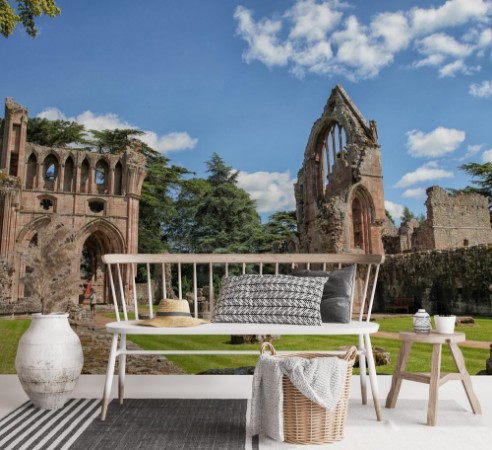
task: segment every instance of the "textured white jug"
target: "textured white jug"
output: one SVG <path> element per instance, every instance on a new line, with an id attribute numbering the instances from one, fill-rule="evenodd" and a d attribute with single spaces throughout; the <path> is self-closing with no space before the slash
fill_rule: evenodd
<path id="1" fill-rule="evenodd" d="M 23 388 L 35 407 L 42 409 L 55 410 L 64 406 L 77 382 L 83 366 L 83 354 L 81 344 L 78 336 L 72 329 L 68 321 L 68 314 L 52 314 L 48 315 L 34 314 L 29 328 L 20 339 L 15 362 L 17 373 Z"/>

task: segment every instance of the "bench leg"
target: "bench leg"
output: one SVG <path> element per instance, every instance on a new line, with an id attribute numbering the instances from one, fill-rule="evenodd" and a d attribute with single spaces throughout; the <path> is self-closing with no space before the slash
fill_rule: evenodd
<path id="1" fill-rule="evenodd" d="M 363 335 L 359 335 L 359 349 L 361 352 L 359 355 L 360 382 L 361 390 L 361 394 L 362 404 L 367 404 L 367 374 L 366 365 L 365 346 L 364 342 Z"/>
<path id="2" fill-rule="evenodd" d="M 121 405 L 123 404 L 124 396 L 125 370 L 126 372 L 126 334 L 122 334 L 120 344 L 119 367 L 118 388 L 118 392 L 119 404 Z"/>
<path id="3" fill-rule="evenodd" d="M 105 420 L 110 398 L 111 389 L 116 359 L 117 348 L 118 338 L 118 334 L 114 334 L 113 337 L 109 356 L 104 389 L 103 394 L 102 407 L 100 419 L 103 421 Z"/>
<path id="4" fill-rule="evenodd" d="M 396 366 L 394 374 L 393 374 L 391 387 L 386 401 L 386 408 L 395 408 L 397 400 L 400 390 L 402 381 L 401 377 L 401 373 L 405 371 L 407 362 L 410 352 L 412 346 L 412 342 L 408 341 L 404 341 L 400 349 Z"/>
<path id="5" fill-rule="evenodd" d="M 364 335 L 365 341 L 365 345 L 367 361 L 368 368 L 372 394 L 377 420 L 380 421 L 382 420 L 382 415 L 380 403 L 379 398 L 379 392 L 377 380 L 375 364 L 373 355 L 371 342 L 369 333 Z"/>

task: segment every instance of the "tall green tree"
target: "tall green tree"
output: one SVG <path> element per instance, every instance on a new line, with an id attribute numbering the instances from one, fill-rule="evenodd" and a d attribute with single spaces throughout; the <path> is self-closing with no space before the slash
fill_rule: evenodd
<path id="1" fill-rule="evenodd" d="M 139 253 L 158 253 L 168 249 L 168 237 L 166 234 L 166 226 L 176 214 L 176 210 L 174 201 L 175 193 L 182 182 L 182 177 L 190 172 L 186 168 L 174 165 L 169 166 L 169 159 L 163 155 L 155 152 L 147 154 L 147 174 L 142 187 L 141 197 L 139 205 Z M 148 148 L 148 152 L 152 149 Z"/>
<path id="2" fill-rule="evenodd" d="M 294 233 L 297 231 L 297 223 L 296 212 L 292 210 L 293 211 L 280 211 L 270 215 L 267 222 L 262 225 L 262 230 L 259 247 L 259 252 L 271 252 L 275 244 L 281 244 Z"/>
<path id="3" fill-rule="evenodd" d="M 50 17 L 55 17 L 61 13 L 61 9 L 56 5 L 55 0 L 0 0 L 0 33 L 7 38 L 12 34 L 16 26 L 20 24 L 24 27 L 28 35 L 32 37 L 36 37 L 37 31 L 35 22 L 36 18 L 44 14 Z"/>
<path id="4" fill-rule="evenodd" d="M 99 153 L 108 153 L 115 154 L 123 152 L 133 139 L 144 134 L 143 131 L 136 129 L 116 129 L 110 130 L 106 129 L 101 131 L 97 130 L 89 130 L 93 137 L 90 143 Z M 157 153 L 149 147 L 144 145 L 145 149 L 150 153 Z"/>
<path id="5" fill-rule="evenodd" d="M 45 118 L 31 118 L 27 123 L 27 141 L 50 147 L 65 147 L 71 144 L 87 144 L 84 125 L 69 121 L 63 120 L 49 120 Z"/>
<path id="6" fill-rule="evenodd" d="M 207 171 L 209 175 L 206 179 L 195 179 L 185 183 L 176 201 L 176 210 L 180 212 L 175 216 L 169 228 L 169 236 L 172 236 L 172 249 L 199 253 L 220 252 L 226 252 L 245 253 L 258 251 L 258 244 L 261 233 L 261 221 L 256 209 L 256 205 L 247 192 L 237 186 L 237 180 L 238 172 L 226 165 L 224 160 L 215 152 L 207 163 Z"/>
<path id="7" fill-rule="evenodd" d="M 477 193 L 486 196 L 489 202 L 489 209 L 492 213 L 492 162 L 488 162 L 483 164 L 475 163 L 468 163 L 460 166 L 460 169 L 464 171 L 473 178 L 471 182 L 476 186 L 468 186 L 464 189 L 455 191 L 456 192 L 461 192 L 468 193 L 466 192 Z"/>

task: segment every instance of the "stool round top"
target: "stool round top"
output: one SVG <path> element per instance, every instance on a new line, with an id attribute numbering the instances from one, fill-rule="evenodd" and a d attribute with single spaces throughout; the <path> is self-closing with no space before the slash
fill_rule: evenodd
<path id="1" fill-rule="evenodd" d="M 425 343 L 444 343 L 448 342 L 457 343 L 465 341 L 466 337 L 464 333 L 460 332 L 456 332 L 452 334 L 440 334 L 435 331 L 431 331 L 430 333 L 418 333 L 411 331 L 401 331 L 399 334 L 399 338 L 404 341 L 418 342 Z"/>

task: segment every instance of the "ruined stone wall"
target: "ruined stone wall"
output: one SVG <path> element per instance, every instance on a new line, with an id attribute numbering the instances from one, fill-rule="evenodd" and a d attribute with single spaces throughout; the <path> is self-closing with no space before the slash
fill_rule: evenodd
<path id="1" fill-rule="evenodd" d="M 296 209 L 299 237 L 300 251 L 315 253 L 321 252 L 334 253 L 383 253 L 383 248 L 381 236 L 385 216 L 380 147 L 378 143 L 377 128 L 374 121 L 367 122 L 343 88 L 337 85 L 332 91 L 321 116 L 313 125 L 304 154 L 304 162 L 298 174 L 295 186 Z"/>
<path id="2" fill-rule="evenodd" d="M 440 187 L 434 186 L 427 190 L 428 198 L 426 202 L 427 210 L 427 221 L 433 232 L 435 248 L 440 249 L 479 245 L 485 243 L 492 243 L 492 232 L 487 198 L 478 194 L 460 194 L 453 197 Z"/>
<path id="3" fill-rule="evenodd" d="M 440 250 L 394 255 L 387 255 L 379 275 L 376 300 L 375 310 L 384 311 L 384 305 L 389 303 L 391 298 L 404 297 L 414 297 L 418 306 L 423 307 L 429 312 L 433 314 L 437 312 L 445 313 L 479 315 L 492 316 L 492 297 L 489 287 L 492 283 L 492 245 L 482 245 L 478 246 L 444 251 Z"/>

